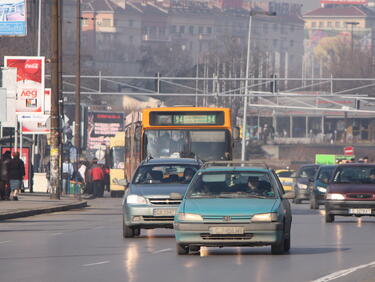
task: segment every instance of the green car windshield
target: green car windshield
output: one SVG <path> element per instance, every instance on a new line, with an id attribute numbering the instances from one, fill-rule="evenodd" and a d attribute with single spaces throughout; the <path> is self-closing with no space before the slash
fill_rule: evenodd
<path id="1" fill-rule="evenodd" d="M 273 182 L 272 182 L 268 173 L 245 171 L 219 171 L 215 172 L 199 173 L 194 179 L 190 186 L 186 196 L 188 198 L 262 198 L 264 199 L 276 197 L 276 193 Z"/>

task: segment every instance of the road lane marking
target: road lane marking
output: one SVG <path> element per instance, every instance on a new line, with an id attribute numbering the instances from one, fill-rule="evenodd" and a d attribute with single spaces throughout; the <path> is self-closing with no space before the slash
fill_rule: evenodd
<path id="1" fill-rule="evenodd" d="M 65 233 L 60 233 L 62 232 L 58 233 L 54 233 L 50 235 L 52 236 L 56 236 L 64 234 Z"/>
<path id="2" fill-rule="evenodd" d="M 375 267 L 375 261 L 373 261 L 373 262 L 346 269 L 335 272 L 326 276 L 320 278 L 316 280 L 310 281 L 313 282 L 326 282 L 338 279 L 339 278 L 346 276 L 352 273 L 365 268 L 370 268 Z"/>
<path id="3" fill-rule="evenodd" d="M 81 265 L 85 267 L 91 266 L 95 266 L 98 265 L 107 264 L 111 262 L 109 261 L 104 261 L 100 262 L 87 264 Z"/>
<path id="4" fill-rule="evenodd" d="M 172 249 L 170 248 L 166 248 L 168 249 L 164 249 L 152 252 L 152 254 L 158 254 L 172 251 Z"/>
<path id="5" fill-rule="evenodd" d="M 0 242 L 0 244 L 4 244 L 12 242 L 13 241 L 8 240 L 10 241 L 4 241 Z"/>

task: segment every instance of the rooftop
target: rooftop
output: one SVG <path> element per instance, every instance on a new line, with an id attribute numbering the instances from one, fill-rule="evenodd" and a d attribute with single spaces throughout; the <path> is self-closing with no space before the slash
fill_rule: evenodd
<path id="1" fill-rule="evenodd" d="M 308 12 L 304 14 L 304 17 L 367 17 L 371 16 L 371 17 L 375 16 L 375 13 L 371 10 L 367 8 L 363 7 L 349 6 L 347 7 L 343 7 L 323 8 L 319 8 Z"/>

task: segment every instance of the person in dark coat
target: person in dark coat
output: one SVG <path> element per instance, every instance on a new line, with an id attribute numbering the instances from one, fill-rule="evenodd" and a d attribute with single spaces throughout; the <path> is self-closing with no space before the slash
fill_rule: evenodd
<path id="1" fill-rule="evenodd" d="M 18 200 L 18 195 L 20 190 L 22 186 L 23 177 L 25 176 L 25 170 L 24 163 L 20 158 L 20 153 L 18 152 L 13 152 L 13 159 L 10 160 L 7 167 L 8 169 L 9 183 L 11 190 L 13 194 L 13 200 Z"/>
<path id="2" fill-rule="evenodd" d="M 10 200 L 9 177 L 8 174 L 8 169 L 7 167 L 9 162 L 11 158 L 11 151 L 7 151 L 2 155 L 0 163 L 0 196 L 2 200 Z"/>

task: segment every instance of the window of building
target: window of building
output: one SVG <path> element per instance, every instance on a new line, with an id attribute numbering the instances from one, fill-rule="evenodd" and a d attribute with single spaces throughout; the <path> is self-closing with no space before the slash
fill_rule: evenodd
<path id="1" fill-rule="evenodd" d="M 278 45 L 278 41 L 279 40 L 275 39 L 273 41 L 273 47 L 275 47 L 275 49 Z"/>
<path id="2" fill-rule="evenodd" d="M 330 22 L 327 22 L 327 26 L 328 28 L 332 28 L 332 22 L 328 21 Z"/>
<path id="3" fill-rule="evenodd" d="M 199 34 L 203 34 L 204 30 L 204 27 L 203 26 L 199 26 L 199 29 L 198 27 Z"/>
<path id="4" fill-rule="evenodd" d="M 173 33 L 171 34 L 176 33 L 176 26 L 174 25 L 173 24 L 170 28 L 170 33 Z"/>
<path id="5" fill-rule="evenodd" d="M 135 20 L 131 19 L 127 22 L 129 22 L 129 27 L 133 27 L 134 25 L 134 21 Z"/>
<path id="6" fill-rule="evenodd" d="M 166 31 L 165 28 L 166 27 L 159 27 L 159 35 L 161 36 L 165 36 Z"/>
<path id="7" fill-rule="evenodd" d="M 319 28 L 323 28 L 324 26 L 324 22 L 319 22 Z"/>
<path id="8" fill-rule="evenodd" d="M 335 22 L 335 26 L 336 28 L 340 28 L 341 27 L 341 23 L 339 22 Z"/>
<path id="9" fill-rule="evenodd" d="M 194 26 L 189 26 L 189 33 L 192 35 L 194 35 Z"/>
<path id="10" fill-rule="evenodd" d="M 211 34 L 212 32 L 212 27 L 208 27 L 206 28 L 207 34 Z"/>
<path id="11" fill-rule="evenodd" d="M 184 34 L 185 32 L 185 26 L 180 26 L 179 29 L 179 33 Z"/>
<path id="12" fill-rule="evenodd" d="M 294 25 L 290 25 L 290 32 L 294 32 L 295 30 L 295 29 Z"/>
<path id="13" fill-rule="evenodd" d="M 290 47 L 294 47 L 294 40 L 290 40 L 290 45 L 289 43 Z"/>
<path id="14" fill-rule="evenodd" d="M 312 22 L 311 25 L 312 28 L 316 28 L 317 24 L 316 22 Z"/>
<path id="15" fill-rule="evenodd" d="M 280 33 L 283 34 L 285 33 L 285 27 L 286 26 L 282 25 L 280 27 Z"/>
<path id="16" fill-rule="evenodd" d="M 102 21 L 101 26 L 106 27 L 111 27 L 112 26 L 111 19 L 102 19 Z"/>
<path id="17" fill-rule="evenodd" d="M 129 36 L 129 42 L 131 45 L 134 41 L 134 36 L 130 35 L 132 36 Z"/>
<path id="18" fill-rule="evenodd" d="M 278 24 L 274 23 L 276 24 L 273 24 L 273 30 L 276 31 L 278 30 Z"/>

